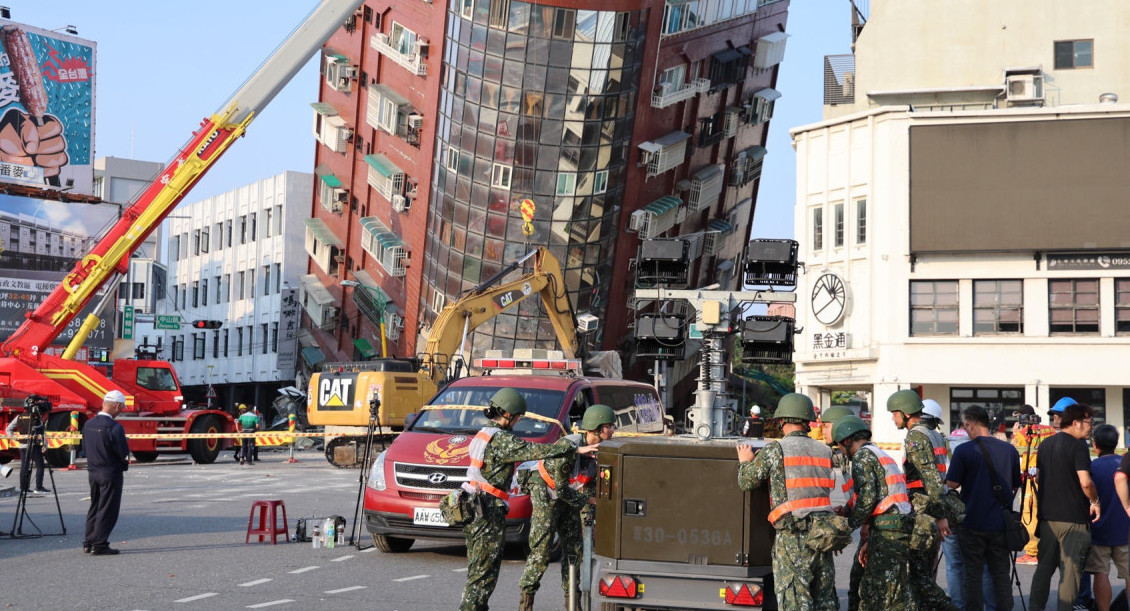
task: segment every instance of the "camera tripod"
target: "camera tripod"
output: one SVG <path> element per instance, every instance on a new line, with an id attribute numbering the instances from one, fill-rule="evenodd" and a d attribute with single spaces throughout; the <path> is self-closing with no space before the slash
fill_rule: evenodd
<path id="1" fill-rule="evenodd" d="M 47 445 L 42 417 L 39 409 L 30 408 L 25 415 L 32 420 L 28 432 L 27 445 L 21 451 L 20 493 L 11 530 L 8 534 L 13 538 L 30 538 L 46 536 L 65 535 L 66 529 L 63 519 L 52 467 L 43 457 Z M 36 467 L 35 456 L 43 460 L 48 473 L 62 532 L 58 533 L 44 533 L 27 513 L 26 503 L 32 479 L 32 469 Z M 25 520 L 35 532 L 25 533 L 23 529 Z"/>
<path id="2" fill-rule="evenodd" d="M 352 544 L 356 549 L 361 550 L 361 535 L 362 531 L 359 517 L 363 504 L 365 487 L 369 469 L 371 465 L 374 436 L 379 434 L 383 437 L 383 429 L 379 419 L 380 398 L 375 397 L 369 401 L 370 411 L 370 417 L 365 436 L 359 479 L 359 486 L 353 519 L 353 527 L 351 532 Z M 386 448 L 383 439 L 381 443 L 382 450 Z"/>

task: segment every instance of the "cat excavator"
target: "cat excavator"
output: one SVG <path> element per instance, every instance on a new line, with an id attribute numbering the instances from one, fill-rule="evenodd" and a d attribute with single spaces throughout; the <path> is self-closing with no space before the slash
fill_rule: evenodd
<path id="1" fill-rule="evenodd" d="M 565 358 L 577 358 L 582 349 L 576 317 L 567 293 L 560 263 L 544 246 L 524 256 L 443 308 L 428 334 L 424 353 L 414 359 L 384 358 L 368 361 L 325 364 L 322 371 L 311 376 L 307 397 L 307 417 L 312 426 L 326 426 L 326 457 L 335 467 L 358 468 L 370 421 L 378 428 L 378 438 L 383 439 L 403 428 L 405 417 L 415 412 L 450 381 L 462 376 L 467 370 L 465 355 L 467 338 L 477 327 L 535 294 L 540 296 Z M 607 377 L 622 377 L 618 355 L 613 353 L 595 353 L 589 360 Z M 532 261 L 532 269 L 513 280 L 503 282 L 504 278 Z"/>

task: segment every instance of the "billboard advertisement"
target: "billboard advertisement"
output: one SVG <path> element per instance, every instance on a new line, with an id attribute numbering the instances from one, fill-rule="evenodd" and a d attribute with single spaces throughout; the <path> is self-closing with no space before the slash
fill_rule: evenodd
<path id="1" fill-rule="evenodd" d="M 26 314 L 39 306 L 73 268 L 76 261 L 87 254 L 97 239 L 119 216 L 119 207 L 113 204 L 75 204 L 0 194 L 0 340 L 6 340 L 22 324 Z M 89 335 L 84 345 L 87 349 L 112 349 L 115 335 L 112 304 L 103 315 L 103 320 Z M 55 346 L 66 346 L 86 316 L 101 299 L 101 291 L 68 325 L 54 342 Z"/>
<path id="2" fill-rule="evenodd" d="M 76 193 L 91 195 L 93 179 L 95 43 L 72 35 L 53 32 L 0 19 L 0 46 L 4 50 L 0 60 L 0 181 L 49 188 L 66 188 Z"/>

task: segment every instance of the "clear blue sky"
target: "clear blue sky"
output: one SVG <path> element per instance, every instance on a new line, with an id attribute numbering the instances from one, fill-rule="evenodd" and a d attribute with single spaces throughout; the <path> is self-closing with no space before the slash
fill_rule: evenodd
<path id="1" fill-rule="evenodd" d="M 195 0 L 187 3 L 162 0 L 112 0 L 104 3 L 87 0 L 0 0 L 11 9 L 11 20 L 47 30 L 75 25 L 80 37 L 97 42 L 96 157 L 112 156 L 164 162 L 171 158 L 203 118 L 213 113 L 317 3 L 313 0 Z M 757 237 L 792 237 L 792 210 L 795 199 L 795 160 L 788 129 L 821 120 L 823 55 L 850 52 L 850 3 L 846 0 L 793 0 L 787 27 L 790 36 L 777 87 L 782 93 L 772 122 L 753 235 Z M 312 172 L 314 141 L 311 134 L 312 112 L 309 103 L 317 100 L 319 75 L 316 58 L 287 86 L 186 200 L 196 201 L 287 170 Z"/>

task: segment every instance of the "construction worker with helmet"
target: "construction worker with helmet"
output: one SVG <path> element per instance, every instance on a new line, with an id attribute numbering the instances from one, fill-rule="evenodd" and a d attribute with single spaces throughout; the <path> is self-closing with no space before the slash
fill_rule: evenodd
<path id="1" fill-rule="evenodd" d="M 236 419 L 242 433 L 254 433 L 258 430 L 259 424 L 259 420 L 258 415 L 253 412 L 244 404 L 239 404 L 238 408 L 241 415 Z M 240 438 L 241 450 L 239 456 L 239 463 L 242 465 L 253 465 L 255 438 Z"/>
<path id="2" fill-rule="evenodd" d="M 808 436 L 809 424 L 816 419 L 811 399 L 803 394 L 790 393 L 782 397 L 773 415 L 774 419 L 780 420 L 784 437 L 769 442 L 756 455 L 748 444 L 737 444 L 737 452 L 740 463 L 738 481 L 742 490 L 749 491 L 768 483 L 771 508 L 769 520 L 776 531 L 772 552 L 772 563 L 777 603 L 783 609 L 837 610 L 839 606 L 835 583 L 834 566 L 831 551 L 817 551 L 808 545 L 809 528 L 823 517 L 834 517 L 830 497 L 835 481 L 832 468 L 831 451 L 828 446 Z"/>
<path id="3" fill-rule="evenodd" d="M 494 393 L 483 412 L 490 423 L 481 429 L 472 440 L 468 450 L 470 461 L 466 481 L 462 486 L 471 496 L 471 506 L 475 507 L 475 518 L 462 527 L 467 546 L 468 563 L 467 578 L 459 609 L 463 611 L 479 611 L 488 609 L 488 601 L 497 583 L 505 540 L 505 521 L 509 508 L 509 491 L 515 468 L 515 463 L 571 455 L 575 453 L 594 454 L 595 446 L 577 447 L 564 437 L 551 444 L 528 443 L 512 432 L 528 410 L 525 398 L 514 388 L 502 388 Z"/>
<path id="4" fill-rule="evenodd" d="M 519 468 L 519 481 L 522 488 L 530 497 L 532 506 L 529 546 L 530 550 L 520 584 L 521 592 L 520 611 L 532 611 L 534 598 L 549 563 L 553 534 L 557 534 L 562 546 L 561 578 L 565 599 L 569 599 L 569 568 L 578 562 L 582 553 L 582 512 L 590 510 L 595 501 L 595 490 L 597 467 L 595 458 L 578 454 L 523 463 Z M 564 437 L 575 446 L 589 445 L 594 446 L 613 437 L 616 429 L 616 415 L 609 405 L 597 404 L 587 408 L 580 423 L 581 432 Z"/>
<path id="5" fill-rule="evenodd" d="M 1036 460 L 1039 444 L 1056 433 L 1056 429 L 1049 425 L 1043 424 L 1031 405 L 1023 405 L 1017 412 L 1017 420 L 1013 427 L 1011 442 L 1017 450 L 1021 461 L 1021 473 L 1024 483 L 1020 495 L 1022 521 L 1029 533 L 1030 538 L 1020 557 L 1016 559 L 1016 564 L 1027 565 L 1036 565 L 1038 561 L 1038 551 L 1037 506 L 1035 484 L 1032 478 L 1036 470 Z M 1075 401 L 1067 397 L 1056 404 L 1049 412 L 1057 423 L 1066 401 Z"/>
<path id="6" fill-rule="evenodd" d="M 928 536 L 935 541 L 926 550 L 910 552 L 910 580 L 913 598 L 920 608 L 939 609 L 956 609 L 944 591 L 938 586 L 935 576 L 941 539 L 950 536 L 949 510 L 943 498 L 947 491 L 943 482 L 948 464 L 948 448 L 942 435 L 922 424 L 923 401 L 916 391 L 907 389 L 895 392 L 887 399 L 887 407 L 897 428 L 908 430 L 903 449 L 904 453 L 903 468 L 911 501 L 915 511 L 932 517 L 935 521 Z"/>
<path id="7" fill-rule="evenodd" d="M 861 528 L 861 544 L 855 558 L 862 569 L 855 596 L 856 608 L 865 610 L 876 609 L 896 610 L 917 608 L 911 601 L 911 590 L 908 572 L 909 544 L 912 527 L 912 509 L 906 487 L 905 476 L 895 461 L 871 441 L 871 431 L 863 420 L 852 414 L 838 419 L 833 429 L 833 441 L 849 456 L 856 501 L 847 514 L 850 528 Z"/>

